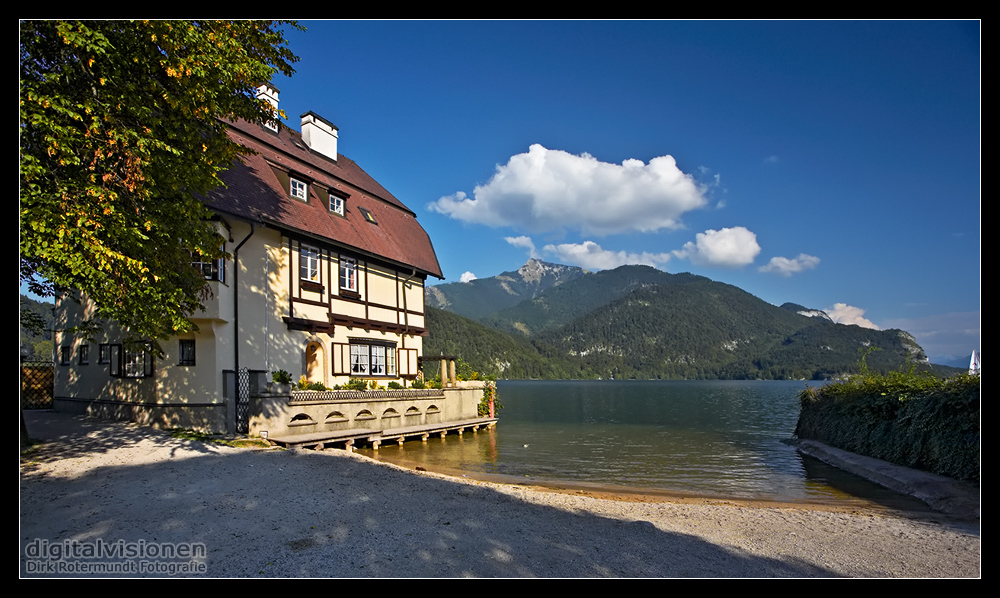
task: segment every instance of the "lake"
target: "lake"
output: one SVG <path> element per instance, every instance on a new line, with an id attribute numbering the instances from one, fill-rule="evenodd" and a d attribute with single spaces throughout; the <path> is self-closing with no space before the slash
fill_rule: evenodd
<path id="1" fill-rule="evenodd" d="M 498 392 L 503 407 L 495 430 L 420 442 L 410 441 L 401 446 L 385 444 L 377 452 L 366 448 L 362 453 L 410 467 L 489 477 L 503 482 L 576 485 L 769 500 L 836 503 L 897 502 L 900 497 L 878 486 L 802 455 L 785 441 L 792 438 L 799 413 L 798 393 L 806 386 L 802 381 L 499 381 Z"/>

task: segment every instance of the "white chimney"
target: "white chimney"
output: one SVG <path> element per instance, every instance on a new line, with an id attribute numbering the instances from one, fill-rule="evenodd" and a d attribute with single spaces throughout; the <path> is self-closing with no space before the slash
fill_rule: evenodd
<path id="1" fill-rule="evenodd" d="M 266 123 L 267 127 L 272 130 L 277 131 L 278 127 L 277 113 L 278 109 L 278 98 L 279 90 L 269 83 L 258 86 L 256 93 L 256 98 L 265 100 L 272 106 L 275 115 L 275 119 Z"/>
<path id="2" fill-rule="evenodd" d="M 303 140 L 309 148 L 336 161 L 337 155 L 338 127 L 311 111 L 301 115 L 301 132 Z"/>

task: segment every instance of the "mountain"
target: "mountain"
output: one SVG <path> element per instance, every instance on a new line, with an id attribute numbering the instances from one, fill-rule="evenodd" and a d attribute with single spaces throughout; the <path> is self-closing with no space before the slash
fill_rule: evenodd
<path id="1" fill-rule="evenodd" d="M 477 322 L 428 307 L 429 338 L 425 340 L 425 351 L 458 354 L 480 371 L 505 377 L 580 378 L 624 378 L 821 379 L 858 371 L 861 355 L 872 370 L 885 371 L 913 364 L 927 366 L 926 356 L 910 334 L 897 330 L 881 331 L 834 323 L 823 312 L 788 303 L 778 308 L 734 286 L 690 274 L 670 274 L 645 266 L 628 266 L 592 273 L 532 260 L 516 273 L 505 273 L 496 279 L 478 279 L 479 310 L 466 309 L 467 313 L 484 313 Z M 524 282 L 523 271 L 536 272 L 534 280 L 545 281 L 530 288 Z M 488 314 L 490 306 L 508 304 Z M 450 310 L 460 302 L 453 300 L 444 309 Z M 447 332 L 435 328 L 441 321 Z M 515 304 L 516 295 L 526 297 Z"/>
<path id="2" fill-rule="evenodd" d="M 541 355 L 531 342 L 520 335 L 510 335 L 454 313 L 428 306 L 425 313 L 427 326 L 432 332 L 424 342 L 424 355 L 457 355 L 481 375 L 512 379 L 571 378 L 573 362 L 569 360 L 546 358 Z M 424 372 L 432 377 L 437 373 L 437 362 L 433 362 Z"/>
<path id="3" fill-rule="evenodd" d="M 457 283 L 447 283 L 425 288 L 425 305 L 446 310 L 473 319 L 479 319 L 537 296 L 544 291 L 553 287 L 578 278 L 589 272 L 581 268 L 548 263 L 535 259 L 530 259 L 527 263 L 516 271 L 503 273 L 494 277 Z"/>
<path id="4" fill-rule="evenodd" d="M 635 290 L 662 284 L 683 284 L 703 279 L 708 280 L 691 274 L 669 274 L 651 267 L 638 265 L 617 268 L 588 274 L 546 289 L 532 298 L 482 318 L 483 322 L 497 329 L 529 335 L 565 324 L 617 299 Z"/>

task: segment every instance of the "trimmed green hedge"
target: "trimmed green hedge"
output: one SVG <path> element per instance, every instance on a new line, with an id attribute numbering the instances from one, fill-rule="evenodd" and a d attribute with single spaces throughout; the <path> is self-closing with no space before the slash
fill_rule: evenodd
<path id="1" fill-rule="evenodd" d="M 909 373 L 891 373 L 884 376 L 863 375 L 821 387 L 808 387 L 800 394 L 801 408 L 796 434 L 799 438 L 815 440 L 849 451 L 962 480 L 978 481 L 980 476 L 980 377 L 964 374 L 947 379 Z"/>

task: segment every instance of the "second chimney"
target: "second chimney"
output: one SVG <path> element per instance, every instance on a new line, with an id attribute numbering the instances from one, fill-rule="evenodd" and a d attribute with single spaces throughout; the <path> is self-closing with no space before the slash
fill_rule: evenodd
<path id="1" fill-rule="evenodd" d="M 337 155 L 338 127 L 311 111 L 301 115 L 301 132 L 303 140 L 310 149 L 336 161 Z"/>

